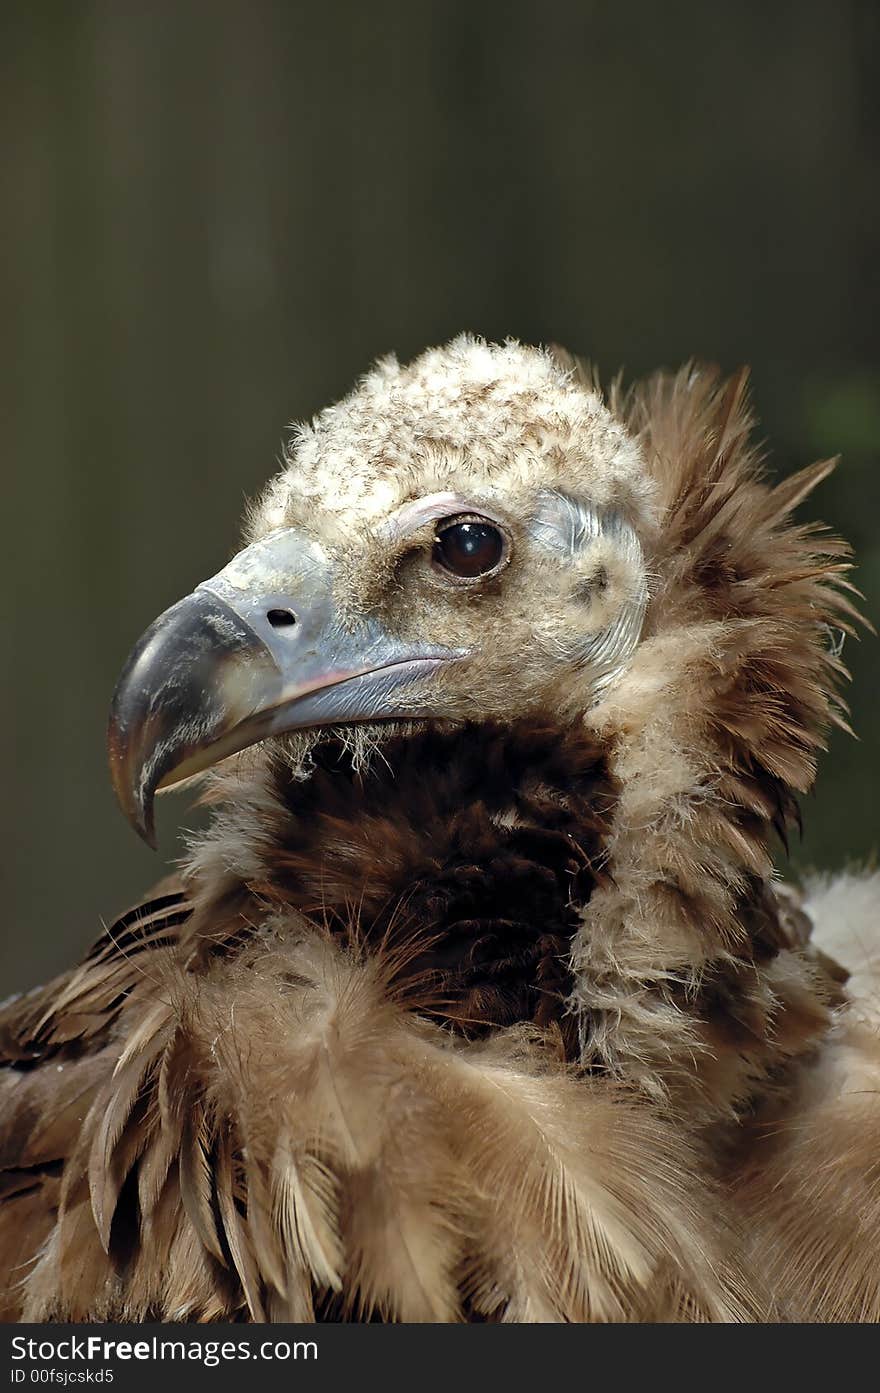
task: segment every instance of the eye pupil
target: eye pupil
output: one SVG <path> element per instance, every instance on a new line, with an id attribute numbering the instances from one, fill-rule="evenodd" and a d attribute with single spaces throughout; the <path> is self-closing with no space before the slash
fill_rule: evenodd
<path id="1" fill-rule="evenodd" d="M 499 529 L 486 522 L 474 521 L 464 521 L 445 527 L 439 532 L 434 545 L 434 560 L 444 569 L 457 576 L 464 578 L 475 578 L 493 571 L 503 559 L 504 541 Z"/>

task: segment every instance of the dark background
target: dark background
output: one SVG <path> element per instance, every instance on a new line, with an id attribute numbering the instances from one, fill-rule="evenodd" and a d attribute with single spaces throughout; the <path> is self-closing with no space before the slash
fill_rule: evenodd
<path id="1" fill-rule="evenodd" d="M 115 810 L 105 770 L 104 727 L 109 695 L 129 646 L 154 616 L 234 551 L 241 503 L 274 469 L 286 424 L 338 398 L 377 354 L 408 356 L 465 328 L 490 336 L 557 341 L 629 375 L 694 356 L 753 368 L 755 401 L 781 471 L 840 450 L 844 464 L 810 506 L 853 542 L 874 622 L 880 595 L 880 181 L 880 5 L 863 0 L 776 0 L 772 3 L 379 1 L 314 5 L 266 0 L 5 1 L 1 21 L 4 195 L 2 206 L 2 562 L 3 634 L 0 997 L 63 966 L 162 870 Z M 795 863 L 832 866 L 870 855 L 880 840 L 876 787 L 880 773 L 880 643 L 868 637 L 845 648 L 854 673 L 853 718 L 862 742 L 836 737 L 804 812 L 807 831 Z M 182 794 L 160 805 L 161 859 L 178 854 L 174 828 L 187 812 Z"/>

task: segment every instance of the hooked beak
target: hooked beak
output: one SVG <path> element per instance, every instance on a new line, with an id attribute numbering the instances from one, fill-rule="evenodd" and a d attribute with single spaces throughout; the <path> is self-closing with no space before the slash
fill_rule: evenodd
<path id="1" fill-rule="evenodd" d="M 155 848 L 153 805 L 156 792 L 204 770 L 268 736 L 299 728 L 432 714 L 426 681 L 437 669 L 466 655 L 463 651 L 396 639 L 371 617 L 343 624 L 333 597 L 332 567 L 321 545 L 289 529 L 243 550 L 225 569 L 162 614 L 141 637 L 127 660 L 112 699 L 108 735 L 111 777 L 120 806 L 141 836 Z"/>

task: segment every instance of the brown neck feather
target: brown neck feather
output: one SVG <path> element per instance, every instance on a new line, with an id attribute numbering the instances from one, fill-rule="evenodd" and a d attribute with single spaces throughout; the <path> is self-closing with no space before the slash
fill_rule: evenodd
<path id="1" fill-rule="evenodd" d="M 264 857 L 258 875 L 222 887 L 227 914 L 237 904 L 240 918 L 253 920 L 253 898 L 269 909 L 293 910 L 333 934 L 390 960 L 396 988 L 410 1006 L 438 1017 L 470 1037 L 518 1021 L 560 1027 L 569 1059 L 577 1055 L 577 1034 L 566 1004 L 572 989 L 569 954 L 582 909 L 605 874 L 605 840 L 616 796 L 602 745 L 593 736 L 535 721 L 512 727 L 467 725 L 452 732 L 430 730 L 386 743 L 366 774 L 356 772 L 346 749 L 333 739 L 318 747 L 310 779 L 296 779 L 280 760 L 266 772 L 272 795 L 271 855 Z M 217 900 L 198 915 L 216 945 Z"/>

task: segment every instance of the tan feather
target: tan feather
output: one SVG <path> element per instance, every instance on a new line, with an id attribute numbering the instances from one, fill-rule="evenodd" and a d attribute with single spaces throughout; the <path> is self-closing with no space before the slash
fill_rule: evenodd
<path id="1" fill-rule="evenodd" d="M 262 1322 L 266 1319 L 260 1292 L 259 1276 L 252 1248 L 251 1237 L 239 1207 L 245 1186 L 236 1184 L 236 1175 L 240 1165 L 235 1155 L 231 1133 L 228 1129 L 218 1137 L 216 1149 L 216 1163 L 215 1182 L 219 1214 L 232 1260 L 240 1281 L 250 1317 L 253 1321 Z"/>
<path id="2" fill-rule="evenodd" d="M 222 1263 L 224 1259 L 212 1211 L 213 1189 L 213 1177 L 211 1161 L 212 1143 L 211 1129 L 196 1100 L 191 1107 L 182 1138 L 179 1160 L 179 1178 L 181 1199 L 184 1210 L 197 1235 L 209 1253 Z"/>

